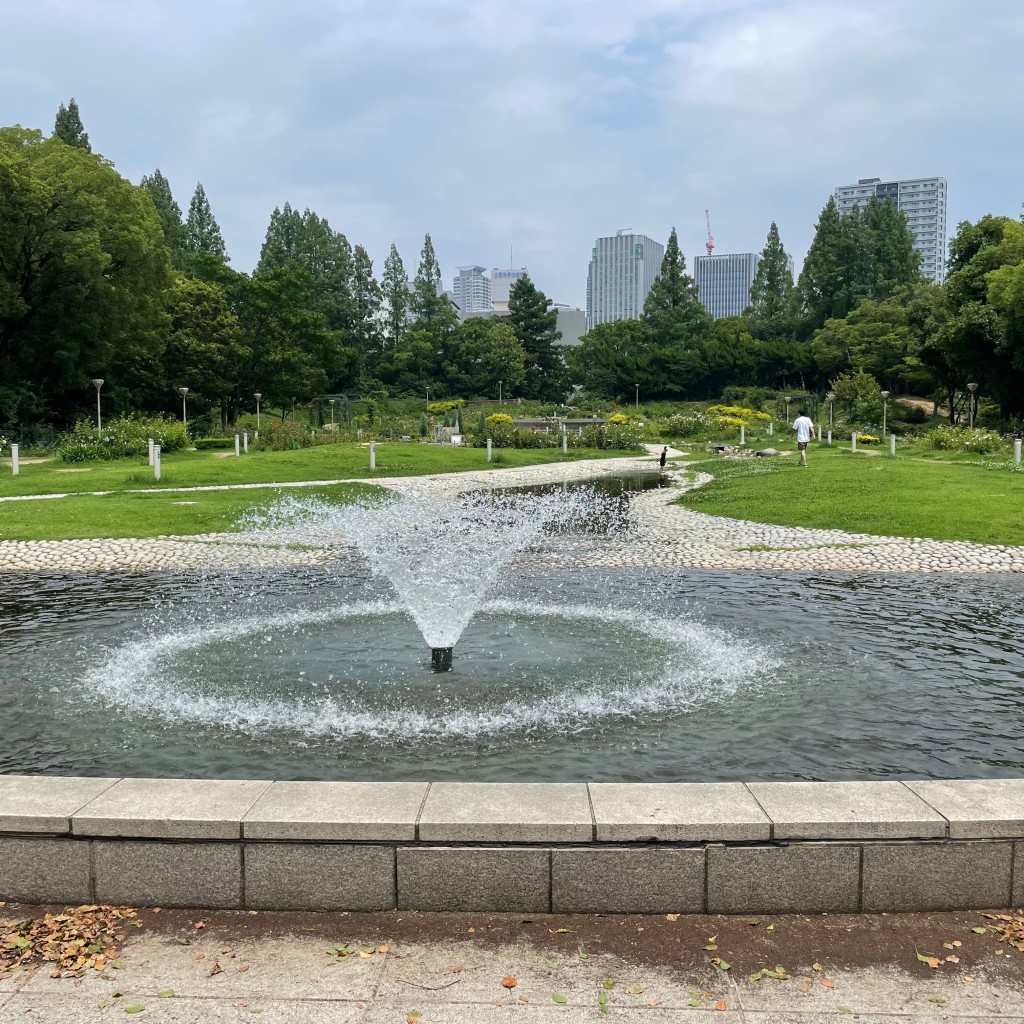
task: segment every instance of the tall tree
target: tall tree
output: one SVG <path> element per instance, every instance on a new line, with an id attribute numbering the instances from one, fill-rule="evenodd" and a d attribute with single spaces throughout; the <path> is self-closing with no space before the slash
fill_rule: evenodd
<path id="1" fill-rule="evenodd" d="M 557 326 L 558 315 L 549 298 L 534 285 L 528 274 L 515 281 L 509 293 L 508 320 L 526 356 L 525 397 L 546 400 L 558 400 L 564 397 L 565 391 L 564 365 L 555 343 L 562 338 Z"/>
<path id="2" fill-rule="evenodd" d="M 426 233 L 415 278 L 412 299 L 412 311 L 418 326 L 432 328 L 437 324 L 442 332 L 455 329 L 456 316 L 449 298 L 444 293 L 441 286 L 441 271 L 429 233 Z"/>
<path id="3" fill-rule="evenodd" d="M 858 209 L 843 217 L 833 195 L 823 208 L 797 284 L 797 301 L 805 339 L 829 319 L 842 319 L 866 294 L 863 267 L 863 221 Z"/>
<path id="4" fill-rule="evenodd" d="M 867 285 L 868 297 L 882 302 L 898 292 L 921 282 L 920 266 L 921 254 L 914 248 L 915 238 L 909 227 L 906 214 L 900 211 L 892 200 L 875 196 L 870 199 L 864 209 L 863 218 L 865 233 L 864 241 L 867 248 L 866 263 L 869 268 Z"/>
<path id="5" fill-rule="evenodd" d="M 176 252 L 184 246 L 185 230 L 182 220 L 182 211 L 174 199 L 168 179 L 157 168 L 152 175 L 144 175 L 140 182 L 140 187 L 146 190 L 152 199 L 163 228 L 165 243 L 171 252 Z"/>
<path id="6" fill-rule="evenodd" d="M 62 102 L 56 115 L 53 135 L 68 145 L 91 152 L 91 148 L 88 135 L 84 129 L 76 100 L 72 97 L 66 107 Z"/>
<path id="7" fill-rule="evenodd" d="M 774 340 L 793 336 L 795 325 L 793 321 L 793 297 L 794 287 L 792 263 L 781 242 L 777 225 L 773 220 L 750 292 L 750 305 L 746 311 L 750 336 L 760 340 Z"/>
<path id="8" fill-rule="evenodd" d="M 681 253 L 675 228 L 672 228 L 659 273 L 645 300 L 642 317 L 653 345 L 657 347 L 672 344 L 693 343 L 708 336 L 713 319 L 700 301 L 696 284 L 686 272 L 685 258 Z"/>
<path id="9" fill-rule="evenodd" d="M 385 323 L 385 342 L 391 346 L 397 346 L 402 339 L 410 303 L 410 299 L 405 268 L 396 246 L 393 242 L 388 256 L 385 261 L 382 282 L 382 297 L 386 306 Z"/>
<path id="10" fill-rule="evenodd" d="M 192 198 L 185 227 L 185 242 L 184 247 L 188 252 L 196 254 L 206 254 L 226 263 L 228 259 L 225 243 L 202 184 L 198 183 Z"/>
<path id="11" fill-rule="evenodd" d="M 364 353 L 377 346 L 378 326 L 378 316 L 381 304 L 381 289 L 373 274 L 372 260 L 364 247 L 357 244 L 353 250 L 352 295 L 355 314 L 351 342 L 359 352 Z"/>

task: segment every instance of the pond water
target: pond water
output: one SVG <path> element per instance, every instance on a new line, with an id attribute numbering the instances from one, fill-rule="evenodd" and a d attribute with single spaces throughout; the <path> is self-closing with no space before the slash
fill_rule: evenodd
<path id="1" fill-rule="evenodd" d="M 622 570 L 507 570 L 458 643 L 453 673 L 431 674 L 423 639 L 390 590 L 356 556 L 345 556 L 337 567 L 184 574 L 6 574 L 0 592 L 0 772 L 233 778 L 701 781 L 744 779 L 837 779 L 1011 776 L 1024 770 L 1024 644 L 1020 635 L 1024 579 L 1004 574 L 966 577 L 852 574 Z"/>

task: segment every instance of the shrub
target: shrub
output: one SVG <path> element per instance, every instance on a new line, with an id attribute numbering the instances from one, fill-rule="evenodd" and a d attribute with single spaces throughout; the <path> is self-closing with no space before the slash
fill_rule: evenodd
<path id="1" fill-rule="evenodd" d="M 617 412 L 609 416 L 607 420 L 608 425 L 620 425 L 628 423 L 629 419 L 627 415 L 621 412 Z"/>
<path id="2" fill-rule="evenodd" d="M 943 425 L 930 432 L 922 434 L 917 441 L 919 447 L 927 449 L 981 454 L 985 455 L 998 453 L 1004 449 L 1005 443 L 999 434 L 991 431 L 979 430 L 972 430 L 968 427 Z"/>
<path id="3" fill-rule="evenodd" d="M 120 459 L 148 455 L 148 439 L 152 438 L 164 453 L 180 450 L 188 446 L 189 442 L 187 431 L 183 423 L 160 416 L 131 418 L 125 417 L 108 420 L 100 434 L 88 420 L 76 422 L 74 430 L 61 436 L 58 440 L 56 448 L 60 461 L 74 463 L 87 461 Z"/>
<path id="4" fill-rule="evenodd" d="M 727 425 L 738 425 L 750 426 L 752 421 L 768 422 L 771 418 L 768 414 L 745 407 L 739 406 L 713 405 L 707 409 L 708 414 L 714 415 Z"/>
<path id="5" fill-rule="evenodd" d="M 339 443 L 339 432 L 322 429 L 313 431 L 307 424 L 293 420 L 281 421 L 272 419 L 261 427 L 259 439 L 250 438 L 250 448 L 261 451 L 279 451 L 294 448 L 304 448 Z"/>
<path id="6" fill-rule="evenodd" d="M 710 436 L 714 425 L 711 417 L 700 411 L 695 410 L 672 415 L 664 421 L 660 433 L 665 438 L 682 437 L 704 440 Z"/>
<path id="7" fill-rule="evenodd" d="M 460 409 L 465 405 L 465 399 L 451 399 L 453 400 L 437 401 L 428 403 L 427 410 L 430 414 L 439 415 L 455 410 Z"/>
<path id="8" fill-rule="evenodd" d="M 878 436 L 866 433 L 857 433 L 856 438 L 858 444 L 870 445 L 879 444 L 881 439 Z"/>
<path id="9" fill-rule="evenodd" d="M 206 437 L 194 439 L 193 445 L 197 450 L 234 449 L 234 437 Z"/>

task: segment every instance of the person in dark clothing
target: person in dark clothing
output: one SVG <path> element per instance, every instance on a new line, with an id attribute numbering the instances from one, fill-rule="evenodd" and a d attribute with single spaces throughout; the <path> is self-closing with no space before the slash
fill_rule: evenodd
<path id="1" fill-rule="evenodd" d="M 663 472 L 666 466 L 668 447 L 664 446 L 662 451 L 660 455 L 659 463 L 660 469 Z"/>

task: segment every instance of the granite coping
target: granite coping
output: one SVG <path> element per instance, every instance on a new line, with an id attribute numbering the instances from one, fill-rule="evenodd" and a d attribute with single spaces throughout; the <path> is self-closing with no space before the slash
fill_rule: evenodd
<path id="1" fill-rule="evenodd" d="M 415 841 L 417 819 L 428 790 L 428 783 L 402 782 L 328 782 L 273 782 L 242 818 L 242 834 L 245 839 L 288 841 Z"/>
<path id="2" fill-rule="evenodd" d="M 15 832 L 67 833 L 71 831 L 71 817 L 83 807 L 119 781 L 115 778 L 88 778 L 53 776 L 0 776 L 0 832 Z"/>
<path id="3" fill-rule="evenodd" d="M 243 816 L 270 786 L 270 782 L 250 781 L 151 779 L 121 779 L 72 815 L 72 831 L 75 835 L 169 839 L 241 839 Z"/>
<path id="4" fill-rule="evenodd" d="M 771 838 L 771 821 L 743 783 L 680 783 L 634 784 L 602 783 L 589 785 L 598 842 L 672 841 L 685 842 L 763 841 Z"/>
<path id="5" fill-rule="evenodd" d="M 899 781 L 852 781 L 848 782 L 750 782 L 747 787 L 771 820 L 774 839 L 807 840 L 937 838 L 946 837 L 946 818 Z"/>
<path id="6" fill-rule="evenodd" d="M 593 840 L 593 827 L 587 783 L 433 783 L 419 818 L 418 837 L 425 841 L 452 842 L 522 843 L 541 842 L 584 842 Z"/>
<path id="7" fill-rule="evenodd" d="M 955 839 L 978 838 L 1008 838 L 1024 836 L 1024 779 L 986 779 L 982 780 L 935 780 L 908 782 L 907 787 L 933 807 L 948 820 L 948 837 Z"/>

